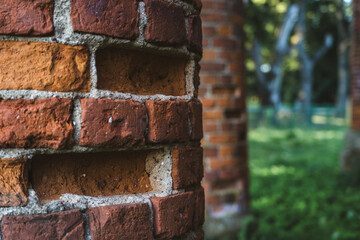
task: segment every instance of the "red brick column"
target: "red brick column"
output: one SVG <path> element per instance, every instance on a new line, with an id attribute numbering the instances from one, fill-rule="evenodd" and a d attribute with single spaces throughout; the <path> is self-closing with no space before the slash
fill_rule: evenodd
<path id="1" fill-rule="evenodd" d="M 346 135 L 345 140 L 345 149 L 342 153 L 340 163 L 342 170 L 347 170 L 351 169 L 354 165 L 358 165 L 360 161 L 360 1 L 353 1 L 353 12 L 352 33 L 350 57 L 351 67 L 351 82 L 350 86 L 351 90 L 351 101 L 352 105 L 351 116 L 351 127 Z"/>
<path id="2" fill-rule="evenodd" d="M 199 16 L 201 5 L 198 1 L 136 0 L 0 0 L 0 234 L 0 239 L 115 239 L 203 239 L 204 205 L 204 192 L 200 183 L 203 176 L 203 149 L 199 146 L 202 135 L 202 106 L 197 97 L 199 79 L 198 62 L 201 57 L 201 21 Z"/>
<path id="3" fill-rule="evenodd" d="M 243 17 L 242 0 L 203 0 L 203 8 L 201 13 L 203 29 L 203 59 L 201 63 L 201 84 L 199 90 L 199 95 L 203 104 L 204 137 L 203 142 L 205 161 L 205 177 L 203 183 L 206 193 L 206 215 L 205 232 L 214 239 L 218 235 L 236 233 L 240 227 L 240 218 L 248 212 L 248 175 L 247 158 L 245 89 L 244 50 Z"/>

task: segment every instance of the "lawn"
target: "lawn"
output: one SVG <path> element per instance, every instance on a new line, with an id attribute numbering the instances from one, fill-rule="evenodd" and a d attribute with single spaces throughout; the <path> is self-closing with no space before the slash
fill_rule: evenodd
<path id="1" fill-rule="evenodd" d="M 244 231 L 240 233 L 241 239 L 282 240 L 280 239 L 301 240 L 360 239 L 360 183 L 356 180 L 359 175 L 356 171 L 345 175 L 339 173 L 339 155 L 344 145 L 345 128 L 322 129 L 286 129 L 258 128 L 249 132 L 250 151 L 251 189 L 253 218 L 246 219 Z"/>

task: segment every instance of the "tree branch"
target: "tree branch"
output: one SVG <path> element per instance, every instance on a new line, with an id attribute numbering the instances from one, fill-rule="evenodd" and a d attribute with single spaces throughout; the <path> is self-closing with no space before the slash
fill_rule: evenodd
<path id="1" fill-rule="evenodd" d="M 325 37 L 324 41 L 324 45 L 319 49 L 316 51 L 314 55 L 312 60 L 313 64 L 317 64 L 316 63 L 328 50 L 328 49 L 332 47 L 333 43 L 333 36 L 331 34 L 327 34 Z"/>

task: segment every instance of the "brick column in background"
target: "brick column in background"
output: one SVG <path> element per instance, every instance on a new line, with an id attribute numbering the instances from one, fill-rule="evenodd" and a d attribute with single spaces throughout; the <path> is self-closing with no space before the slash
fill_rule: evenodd
<path id="1" fill-rule="evenodd" d="M 199 90 L 199 96 L 203 104 L 203 117 L 204 137 L 203 142 L 205 162 L 205 176 L 203 182 L 206 194 L 206 213 L 205 232 L 209 238 L 217 239 L 220 234 L 234 234 L 238 231 L 241 217 L 248 212 L 248 188 L 249 182 L 248 177 L 246 127 L 245 85 L 244 54 L 243 15 L 242 0 L 203 0 L 202 16 L 203 42 L 203 58 L 201 62 L 201 84 Z"/>
<path id="2" fill-rule="evenodd" d="M 0 0 L 0 238 L 4 240 L 47 239 L 139 240 L 164 239 L 202 240 L 204 236 L 203 230 L 205 197 L 201 183 L 203 176 L 203 150 L 199 143 L 202 138 L 202 106 L 197 96 L 199 77 L 198 63 L 202 52 L 201 39 L 200 0 L 193 0 Z"/>
<path id="3" fill-rule="evenodd" d="M 345 171 L 350 170 L 353 166 L 357 166 L 360 162 L 360 1 L 353 1 L 353 15 L 352 30 L 351 49 L 350 53 L 351 73 L 350 75 L 351 81 L 350 87 L 351 91 L 351 102 L 352 106 L 351 111 L 351 126 L 345 137 L 345 148 L 340 158 L 340 165 L 341 169 Z"/>

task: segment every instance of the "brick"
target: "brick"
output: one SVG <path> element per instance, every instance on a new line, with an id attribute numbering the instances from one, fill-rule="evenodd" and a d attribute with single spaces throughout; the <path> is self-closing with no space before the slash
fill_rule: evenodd
<path id="1" fill-rule="evenodd" d="M 146 40 L 149 42 L 158 44 L 163 45 L 174 45 L 176 46 L 184 44 L 186 40 L 186 36 L 185 17 L 182 8 L 172 3 L 159 0 L 145 0 L 147 19 L 148 17 L 148 22 L 146 30 Z"/>
<path id="2" fill-rule="evenodd" d="M 135 204 L 125 204 L 101 207 L 91 208 L 86 212 L 89 217 L 90 232 L 92 240 L 126 240 L 131 239 L 148 240 L 153 239 L 151 217 L 149 205 L 145 203 L 139 203 Z"/>
<path id="3" fill-rule="evenodd" d="M 139 22 L 138 4 L 136 0 L 128 0 L 124 1 L 114 0 L 71 0 L 71 18 L 74 31 L 88 33 L 101 34 L 109 36 L 127 39 L 136 39 L 139 34 L 138 26 Z"/>
<path id="4" fill-rule="evenodd" d="M 200 147 L 185 147 L 183 148 L 177 148 L 172 151 L 173 167 L 172 171 L 173 187 L 175 189 L 180 189 L 188 187 L 194 185 L 200 184 L 201 180 L 203 177 L 203 149 Z"/>
<path id="5" fill-rule="evenodd" d="M 99 49 L 96 55 L 96 62 L 98 78 L 97 87 L 100 89 L 142 95 L 149 95 L 160 94 L 178 96 L 185 95 L 185 73 L 186 59 L 172 56 L 163 56 L 137 51 L 112 48 Z"/>
<path id="6" fill-rule="evenodd" d="M 188 140 L 190 135 L 189 124 L 189 111 L 188 104 L 184 101 L 146 101 L 145 104 L 148 112 L 149 122 L 147 141 L 151 143 L 165 143 L 184 142 Z"/>
<path id="7" fill-rule="evenodd" d="M 6 216 L 3 216 L 1 226 L 3 240 L 24 239 L 38 240 L 51 239 L 78 240 L 84 239 L 84 222 L 80 210 L 71 210 L 43 215 Z"/>
<path id="8" fill-rule="evenodd" d="M 154 231 L 157 239 L 170 239 L 176 236 L 180 236 L 186 233 L 192 229 L 194 223 L 195 209 L 195 198 L 193 192 L 188 192 L 179 194 L 166 197 L 152 198 L 151 201 L 153 206 L 154 222 Z"/>
<path id="9" fill-rule="evenodd" d="M 54 43 L 30 42 L 0 41 L 0 90 L 19 89 L 25 89 L 66 92 L 70 91 L 85 92 L 90 90 L 89 67 L 89 52 L 87 48 L 82 46 L 73 46 Z"/>
<path id="10" fill-rule="evenodd" d="M 223 63 L 207 62 L 202 62 L 201 65 L 202 70 L 205 72 L 213 72 L 211 73 L 222 71 L 225 69 L 225 65 Z"/>
<path id="11" fill-rule="evenodd" d="M 216 106 L 215 105 L 215 100 L 212 98 L 205 98 L 201 99 L 202 104 L 204 108 L 210 107 L 209 108 Z"/>
<path id="12" fill-rule="evenodd" d="M 193 15 L 188 18 L 189 31 L 188 38 L 189 45 L 189 49 L 196 52 L 202 52 L 202 25 L 201 21 L 200 16 L 196 15 Z"/>
<path id="13" fill-rule="evenodd" d="M 195 66 L 194 77 L 193 81 L 194 87 L 194 97 L 197 98 L 199 94 L 200 78 L 200 74 L 201 66 L 198 61 L 197 63 L 196 61 Z"/>
<path id="14" fill-rule="evenodd" d="M 0 207 L 5 207 L 22 206 L 27 203 L 28 187 L 28 167 L 26 159 L 0 159 Z"/>
<path id="15" fill-rule="evenodd" d="M 222 133 L 220 134 L 215 134 L 210 136 L 209 138 L 209 142 L 213 144 L 226 143 L 233 143 L 237 142 L 238 138 L 239 137 L 235 134 L 231 133 Z"/>
<path id="16" fill-rule="evenodd" d="M 206 120 L 214 120 L 218 119 L 218 120 L 223 118 L 223 111 L 215 110 L 207 110 L 205 111 L 204 111 L 203 115 L 203 119 Z"/>
<path id="17" fill-rule="evenodd" d="M 216 52 L 213 50 L 207 50 L 203 52 L 203 60 L 206 61 L 215 60 L 216 58 Z"/>
<path id="18" fill-rule="evenodd" d="M 33 189 L 34 189 L 41 202 L 46 202 L 59 199 L 61 195 L 67 193 L 97 197 L 100 196 L 109 196 L 125 194 L 131 194 L 148 192 L 152 190 L 149 177 L 146 171 L 146 159 L 150 151 L 122 151 L 124 152 L 95 153 L 40 155 L 33 157 L 32 162 L 31 176 Z"/>
<path id="19" fill-rule="evenodd" d="M 113 147 L 128 146 L 141 145 L 145 143 L 146 117 L 146 112 L 144 104 L 135 101 L 125 100 L 93 99 L 81 99 L 82 115 L 81 113 L 82 122 L 79 145 L 81 146 L 100 147 Z"/>
<path id="20" fill-rule="evenodd" d="M 53 27 L 53 22 L 54 0 L 36 0 L 32 1 L 24 0 L 0 0 L 0 34 L 19 35 L 39 36 L 44 35 L 49 35 L 53 33 L 54 25 Z"/>
<path id="21" fill-rule="evenodd" d="M 0 100 L 0 148 L 45 148 L 62 149 L 71 147 L 73 143 L 73 130 L 71 113 L 72 107 L 71 99 L 52 98 L 47 99 L 31 100 Z"/>
<path id="22" fill-rule="evenodd" d="M 203 224 L 205 220 L 205 198 L 204 189 L 201 187 L 194 191 L 195 205 L 195 209 L 193 225 L 196 228 L 201 227 Z"/>
<path id="23" fill-rule="evenodd" d="M 202 105 L 200 101 L 191 101 L 193 102 L 189 102 L 190 115 L 191 131 L 191 137 L 190 135 L 191 140 L 201 140 L 203 136 L 203 132 L 202 113 Z"/>
<path id="24" fill-rule="evenodd" d="M 184 236 L 180 237 L 179 240 L 204 240 L 204 232 L 202 228 L 201 228 L 199 229 L 198 229 L 189 233 Z"/>

